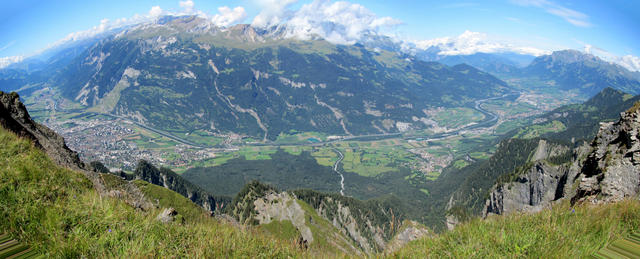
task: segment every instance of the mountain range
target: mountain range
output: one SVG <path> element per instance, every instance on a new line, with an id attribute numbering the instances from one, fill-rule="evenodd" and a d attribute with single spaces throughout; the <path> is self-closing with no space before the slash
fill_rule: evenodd
<path id="1" fill-rule="evenodd" d="M 475 101 L 503 95 L 520 89 L 497 78 L 529 80 L 564 91 L 576 90 L 588 98 L 608 86 L 631 93 L 638 93 L 640 83 L 636 75 L 619 66 L 610 64 L 590 55 L 573 51 L 563 51 L 535 58 L 529 65 L 523 66 L 532 56 L 513 54 L 486 54 L 434 57 L 409 55 L 389 47 L 385 49 L 366 47 L 378 42 L 393 45 L 382 37 L 373 38 L 374 43 L 347 45 L 334 45 L 322 39 L 298 40 L 284 37 L 285 29 L 260 30 L 244 24 L 223 29 L 195 16 L 168 16 L 151 23 L 124 28 L 113 33 L 77 43 L 54 54 L 47 53 L 47 62 L 25 62 L 0 71 L 0 90 L 17 90 L 25 96 L 44 87 L 54 89 L 64 98 L 79 104 L 83 110 L 115 115 L 170 132 L 190 132 L 197 130 L 214 133 L 236 133 L 264 140 L 272 140 L 292 130 L 301 132 L 312 131 L 333 135 L 354 135 L 383 134 L 430 128 L 434 124 L 424 111 L 440 107 L 455 107 L 472 106 Z"/>
<path id="2" fill-rule="evenodd" d="M 44 80 L 30 79 L 26 86 L 19 75 L 9 74 L 3 89 L 11 88 L 52 87 L 58 89 L 64 97 L 79 103 L 86 109 L 126 117 L 164 130 L 183 131 L 203 130 L 215 132 L 232 132 L 273 140 L 281 133 L 291 130 L 316 131 L 340 135 L 358 135 L 404 131 L 409 128 L 420 129 L 429 125 L 423 110 L 439 106 L 469 106 L 474 100 L 502 95 L 510 88 L 503 82 L 488 74 L 466 65 L 450 67 L 441 64 L 419 61 L 396 53 L 369 51 L 361 45 L 345 46 L 331 44 L 323 40 L 295 41 L 278 37 L 276 32 L 259 31 L 247 25 L 239 25 L 226 29 L 217 28 L 196 17 L 176 17 L 132 28 L 97 42 L 63 66 L 57 66 Z"/>

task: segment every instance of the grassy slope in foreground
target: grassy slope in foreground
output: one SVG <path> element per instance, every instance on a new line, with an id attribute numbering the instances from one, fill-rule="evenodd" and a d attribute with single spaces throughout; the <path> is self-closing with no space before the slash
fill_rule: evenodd
<path id="1" fill-rule="evenodd" d="M 584 204 L 571 209 L 567 201 L 555 206 L 552 210 L 547 210 L 534 214 L 519 214 L 491 217 L 486 220 L 477 219 L 465 224 L 458 226 L 452 231 L 444 233 L 433 239 L 426 238 L 413 241 L 392 256 L 398 258 L 498 258 L 505 257 L 514 258 L 518 257 L 541 258 L 584 258 L 593 254 L 606 244 L 637 230 L 640 225 L 640 202 L 634 199 L 606 205 L 592 205 Z"/>
<path id="2" fill-rule="evenodd" d="M 84 256 L 91 258 L 114 257 L 190 257 L 207 258 L 264 257 L 269 258 L 300 257 L 300 251 L 288 244 L 272 240 L 255 230 L 241 231 L 229 225 L 220 223 L 212 219 L 188 222 L 184 224 L 175 223 L 163 224 L 155 219 L 162 209 L 153 209 L 145 212 L 137 211 L 123 202 L 114 198 L 100 197 L 91 184 L 82 174 L 58 167 L 41 151 L 37 149 L 28 141 L 19 138 L 0 127 L 0 228 L 10 233 L 20 241 L 28 244 L 42 254 L 52 257 L 74 258 Z"/>

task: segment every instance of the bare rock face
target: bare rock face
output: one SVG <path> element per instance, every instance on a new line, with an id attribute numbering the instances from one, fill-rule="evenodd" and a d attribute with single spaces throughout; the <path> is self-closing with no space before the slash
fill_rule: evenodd
<path id="1" fill-rule="evenodd" d="M 433 234 L 428 228 L 414 221 L 408 220 L 403 223 L 403 225 L 398 233 L 389 243 L 386 248 L 385 253 L 389 254 L 404 246 L 411 241 L 419 239 L 426 236 L 432 236 Z"/>
<path id="2" fill-rule="evenodd" d="M 445 223 L 448 230 L 452 230 L 456 228 L 455 227 L 461 223 L 459 219 L 459 218 L 454 215 L 447 215 L 445 218 Z"/>
<path id="3" fill-rule="evenodd" d="M 256 214 L 255 217 L 259 222 L 259 224 L 267 224 L 274 220 L 281 221 L 288 220 L 297 228 L 301 235 L 305 244 L 310 244 L 314 241 L 312 231 L 305 223 L 305 212 L 299 204 L 296 199 L 286 192 L 277 193 L 275 192 L 271 192 L 261 198 L 257 198 L 254 202 Z"/>
<path id="4" fill-rule="evenodd" d="M 483 217 L 493 214 L 507 214 L 515 212 L 536 212 L 551 205 L 553 201 L 560 199 L 565 195 L 567 184 L 571 170 L 568 166 L 560 165 L 553 165 L 545 160 L 569 151 L 568 147 L 561 145 L 551 144 L 545 140 L 540 140 L 536 149 L 531 158 L 531 165 L 518 175 L 514 181 L 505 183 L 500 183 L 495 185 L 490 193 L 483 210 Z"/>
<path id="5" fill-rule="evenodd" d="M 567 172 L 566 168 L 550 165 L 544 162 L 536 162 L 525 174 L 520 176 L 513 182 L 496 186 L 494 190 L 490 194 L 483 212 L 484 218 L 489 214 L 506 214 L 514 212 L 536 212 L 549 205 L 553 201 L 562 197 L 563 189 Z"/>
<path id="6" fill-rule="evenodd" d="M 385 234 L 382 228 L 373 225 L 370 219 L 364 218 L 358 218 L 356 215 L 357 209 L 350 207 L 338 200 L 329 197 L 320 201 L 320 205 L 316 210 L 317 213 L 326 219 L 330 221 L 335 228 L 340 229 L 343 234 L 347 236 L 355 242 L 365 253 L 370 254 L 379 251 L 385 250 L 387 243 L 385 240 Z M 360 222 L 364 222 L 364 227 L 357 223 Z"/>
<path id="7" fill-rule="evenodd" d="M 632 108 L 628 111 L 622 113 L 619 121 L 615 123 L 602 123 L 598 133 L 591 145 L 593 150 L 586 158 L 579 175 L 579 184 L 575 195 L 571 202 L 584 201 L 599 203 L 614 202 L 629 197 L 637 196 L 640 189 L 640 142 L 639 138 L 640 122 L 640 110 Z"/>
<path id="8" fill-rule="evenodd" d="M 598 133 L 590 145 L 584 145 L 574 150 L 572 162 L 567 165 L 553 165 L 543 160 L 537 161 L 512 182 L 495 185 L 486 201 L 483 216 L 494 214 L 506 214 L 514 212 L 535 212 L 552 205 L 556 201 L 562 199 L 571 199 L 572 203 L 581 202 L 602 203 L 615 202 L 630 197 L 638 197 L 640 190 L 640 116 L 639 103 L 631 109 L 622 113 L 619 122 L 601 123 Z M 546 157 L 539 155 L 536 151 L 535 158 Z"/>

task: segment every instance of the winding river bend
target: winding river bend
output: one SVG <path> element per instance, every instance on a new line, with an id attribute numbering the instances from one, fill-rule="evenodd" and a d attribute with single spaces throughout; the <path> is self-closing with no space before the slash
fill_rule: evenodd
<path id="1" fill-rule="evenodd" d="M 334 151 L 338 153 L 339 157 L 337 161 L 335 163 L 333 169 L 341 178 L 340 185 L 341 183 L 341 188 L 340 193 L 343 197 L 344 195 L 344 188 L 345 190 L 344 182 L 344 178 L 343 174 L 339 171 L 338 170 L 338 166 L 340 162 L 344 159 L 344 155 L 337 149 L 334 148 Z"/>

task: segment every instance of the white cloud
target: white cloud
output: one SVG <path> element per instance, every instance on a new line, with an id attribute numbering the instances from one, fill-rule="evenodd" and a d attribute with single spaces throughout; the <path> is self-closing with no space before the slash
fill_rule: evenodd
<path id="1" fill-rule="evenodd" d="M 149 16 L 154 17 L 160 16 L 163 12 L 162 8 L 159 7 L 161 6 L 153 6 L 149 12 Z"/>
<path id="2" fill-rule="evenodd" d="M 621 57 L 617 57 L 614 61 L 616 63 L 626 68 L 631 71 L 640 72 L 640 57 L 630 55 L 626 55 Z"/>
<path id="3" fill-rule="evenodd" d="M 14 63 L 20 62 L 24 60 L 24 56 L 11 56 L 7 57 L 0 57 L 0 69 L 4 68 Z"/>
<path id="4" fill-rule="evenodd" d="M 537 56 L 548 54 L 551 52 L 531 47 L 518 46 L 510 43 L 497 41 L 492 39 L 486 34 L 478 32 L 466 31 L 457 37 L 446 37 L 413 42 L 419 50 L 420 49 L 425 50 L 431 47 L 436 47 L 440 49 L 439 55 L 470 55 L 480 52 L 485 53 L 508 52 L 513 52 Z"/>
<path id="5" fill-rule="evenodd" d="M 102 19 L 99 25 L 95 26 L 90 29 L 82 31 L 80 31 L 68 34 L 65 38 L 64 38 L 59 42 L 75 41 L 88 38 L 99 34 L 105 32 L 110 29 L 116 26 L 115 24 L 110 22 L 110 20 L 105 18 L 106 19 Z"/>
<path id="6" fill-rule="evenodd" d="M 602 58 L 602 59 L 611 63 L 617 64 L 631 71 L 638 72 L 640 71 L 640 57 L 635 56 L 631 55 L 618 56 L 603 49 L 595 46 L 578 41 L 579 43 L 584 44 L 584 52 Z"/>
<path id="7" fill-rule="evenodd" d="M 297 2 L 297 0 L 257 0 L 259 7 L 262 8 L 261 12 L 255 16 L 251 24 L 252 26 L 257 27 L 267 27 L 279 24 L 283 21 L 289 16 L 291 11 L 286 10 L 288 7 Z"/>
<path id="8" fill-rule="evenodd" d="M 194 9 L 195 4 L 194 3 L 192 0 L 187 0 L 185 1 L 180 1 L 179 4 L 180 7 L 183 8 L 186 13 L 192 13 Z"/>
<path id="9" fill-rule="evenodd" d="M 232 9 L 226 6 L 218 7 L 219 14 L 214 15 L 211 20 L 215 25 L 219 26 L 223 26 L 225 27 L 236 23 L 241 22 L 246 19 L 247 15 L 244 8 L 240 6 L 236 7 Z"/>
<path id="10" fill-rule="evenodd" d="M 105 18 L 101 20 L 100 24 L 91 28 L 87 30 L 74 32 L 67 35 L 66 37 L 51 44 L 44 49 L 37 52 L 35 54 L 41 53 L 43 51 L 50 48 L 56 47 L 68 42 L 76 41 L 90 38 L 109 31 L 126 26 L 131 25 L 152 21 L 156 19 L 160 16 L 166 14 L 172 14 L 174 13 L 167 12 L 158 6 L 153 6 L 146 15 L 136 14 L 130 18 L 120 18 L 113 21 Z"/>
<path id="11" fill-rule="evenodd" d="M 333 43 L 342 44 L 352 44 L 358 41 L 367 33 L 378 33 L 383 29 L 395 26 L 402 22 L 390 17 L 378 17 L 372 12 L 361 5 L 341 1 L 333 2 L 326 0 L 316 0 L 309 4 L 305 4 L 298 11 L 292 11 L 286 8 L 297 1 L 289 0 L 280 2 L 269 0 L 263 0 L 262 2 L 277 2 L 279 3 L 265 9 L 257 16 L 253 20 L 252 25 L 256 27 L 268 27 L 280 24 L 285 26 L 287 32 L 286 36 L 301 39 L 309 39 L 315 36 L 319 36 Z"/>
<path id="12" fill-rule="evenodd" d="M 530 6 L 544 9 L 548 13 L 557 16 L 574 25 L 580 27 L 591 27 L 592 25 L 589 21 L 589 16 L 581 12 L 571 9 L 565 7 L 550 1 L 546 0 L 510 0 L 514 3 L 523 6 Z"/>

